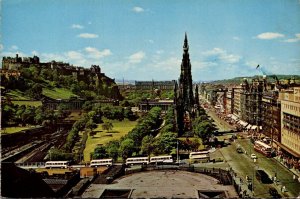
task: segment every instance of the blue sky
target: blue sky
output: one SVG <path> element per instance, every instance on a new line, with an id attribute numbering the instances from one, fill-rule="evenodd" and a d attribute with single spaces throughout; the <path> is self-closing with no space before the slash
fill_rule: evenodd
<path id="1" fill-rule="evenodd" d="M 175 79 L 179 78 L 184 33 L 187 32 L 191 57 L 193 81 L 222 79 L 243 76 L 262 74 L 261 70 L 255 70 L 259 63 L 266 74 L 300 74 L 300 0 L 294 0 L 163 0 L 42 0 L 1 0 L 1 56 L 14 56 L 17 52 L 22 56 L 38 55 L 43 62 L 54 60 L 68 62 L 74 65 L 88 67 L 92 64 L 100 65 L 102 71 L 112 78 L 136 80 L 164 80 Z"/>

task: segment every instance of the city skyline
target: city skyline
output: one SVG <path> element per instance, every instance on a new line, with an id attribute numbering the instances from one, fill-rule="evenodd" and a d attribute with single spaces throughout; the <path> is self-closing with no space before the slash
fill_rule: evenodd
<path id="1" fill-rule="evenodd" d="M 281 0 L 271 1 L 196 1 L 94 1 L 58 1 L 52 0 L 42 1 L 32 0 L 24 1 L 14 0 L 10 1 L 2 0 L 2 6 L 1 56 L 13 56 L 17 53 L 21 56 L 39 56 L 42 62 L 54 60 L 66 62 L 78 66 L 83 66 L 89 68 L 91 64 L 99 65 L 108 76 L 118 79 L 141 80 L 158 80 L 177 79 L 179 75 L 184 34 L 187 31 L 190 48 L 190 56 L 192 67 L 192 76 L 195 81 L 225 79 L 239 76 L 262 75 L 263 72 L 267 74 L 300 74 L 300 12 L 300 2 L 296 0 L 285 1 Z M 258 64 L 262 67 L 259 71 L 255 69 Z"/>

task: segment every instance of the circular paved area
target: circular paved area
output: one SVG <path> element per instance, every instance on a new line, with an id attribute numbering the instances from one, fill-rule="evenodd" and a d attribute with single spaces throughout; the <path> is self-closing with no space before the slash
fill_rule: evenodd
<path id="1" fill-rule="evenodd" d="M 217 179 L 202 174 L 189 172 L 185 171 L 150 171 L 127 175 L 117 179 L 111 184 L 106 185 L 100 184 L 93 184 L 83 193 L 82 197 L 85 198 L 91 197 L 94 198 L 99 198 L 105 189 L 132 189 L 131 198 L 188 198 L 198 198 L 198 190 L 222 190 L 227 192 L 228 197 L 237 197 L 236 191 L 235 191 L 233 186 L 226 186 L 219 184 Z"/>

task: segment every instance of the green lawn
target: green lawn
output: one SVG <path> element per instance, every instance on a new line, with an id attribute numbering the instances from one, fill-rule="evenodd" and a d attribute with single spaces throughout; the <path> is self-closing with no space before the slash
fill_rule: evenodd
<path id="1" fill-rule="evenodd" d="M 43 88 L 43 93 L 42 91 L 43 95 L 44 95 L 50 98 L 55 99 L 69 99 L 70 97 L 75 96 L 75 97 L 78 95 L 73 94 L 70 90 L 63 88 L 55 88 L 53 89 Z"/>
<path id="2" fill-rule="evenodd" d="M 42 102 L 40 101 L 12 101 L 13 104 L 22 105 L 29 106 L 33 106 L 37 107 L 42 105 Z"/>
<path id="3" fill-rule="evenodd" d="M 6 127 L 8 128 L 3 128 L 1 131 L 2 134 L 10 134 L 18 132 L 26 129 L 30 129 L 32 127 Z"/>
<path id="4" fill-rule="evenodd" d="M 102 128 L 102 124 L 99 124 L 97 128 L 93 131 L 98 131 L 97 134 L 92 137 L 89 135 L 86 143 L 86 147 L 84 151 L 84 161 L 90 161 L 90 153 L 93 152 L 97 145 L 109 143 L 107 142 L 114 140 L 118 140 L 123 136 L 125 135 L 136 126 L 137 122 L 138 121 L 130 121 L 126 119 L 122 121 L 112 120 L 109 121 L 113 123 L 113 129 L 109 132 L 104 131 Z M 103 120 L 105 121 L 103 122 L 107 121 L 109 120 Z"/>
<path id="5" fill-rule="evenodd" d="M 30 99 L 29 97 L 24 95 L 24 93 L 18 90 L 11 90 L 10 92 L 6 93 L 6 97 L 7 95 L 10 99 L 11 97 L 11 100 L 30 100 Z"/>

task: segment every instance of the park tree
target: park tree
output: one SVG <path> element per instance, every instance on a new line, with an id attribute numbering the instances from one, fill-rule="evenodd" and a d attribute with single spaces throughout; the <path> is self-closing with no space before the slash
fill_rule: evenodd
<path id="1" fill-rule="evenodd" d="M 44 112 L 41 106 L 37 107 L 39 108 L 36 108 L 34 116 L 34 120 L 36 124 L 42 124 L 42 123 L 45 118 Z"/>
<path id="2" fill-rule="evenodd" d="M 32 89 L 31 87 L 28 91 L 29 96 L 35 99 L 41 99 L 42 95 L 43 88 L 42 87 L 39 83 L 34 83 L 32 87 Z"/>
<path id="3" fill-rule="evenodd" d="M 123 159 L 124 160 L 132 155 L 132 153 L 136 150 L 134 141 L 132 139 L 128 138 L 127 138 L 123 140 L 120 145 L 119 152 L 121 155 Z"/>
<path id="4" fill-rule="evenodd" d="M 86 124 L 85 127 L 86 128 L 90 130 L 91 131 L 98 126 L 97 125 L 92 119 L 89 119 Z"/>
<path id="5" fill-rule="evenodd" d="M 1 120 L 2 126 L 6 126 L 9 122 L 11 119 L 12 121 L 15 111 L 13 107 L 7 104 L 5 104 L 2 108 L 2 115 Z"/>
<path id="6" fill-rule="evenodd" d="M 161 153 L 165 153 L 169 154 L 172 150 L 172 149 L 176 147 L 177 143 L 177 134 L 172 132 L 167 132 L 162 134 L 161 134 L 156 141 L 157 148 L 155 149 L 157 150 Z"/>
<path id="7" fill-rule="evenodd" d="M 106 123 L 105 121 L 103 125 L 102 123 L 102 129 L 107 131 L 108 132 L 113 129 L 113 125 L 112 122 L 108 121 Z"/>
<path id="8" fill-rule="evenodd" d="M 208 139 L 213 133 L 216 129 L 215 125 L 209 120 L 199 121 L 201 120 L 195 120 L 193 124 L 193 128 L 194 134 L 200 138 L 204 141 Z"/>
<path id="9" fill-rule="evenodd" d="M 108 158 L 109 156 L 107 152 L 105 147 L 103 146 L 97 146 L 92 154 L 92 159 L 99 159 Z"/>
<path id="10" fill-rule="evenodd" d="M 54 161 L 62 161 L 60 160 L 72 161 L 74 156 L 72 155 L 74 154 L 64 152 L 63 150 L 55 148 L 48 150 L 48 159 Z"/>
<path id="11" fill-rule="evenodd" d="M 152 135 L 148 135 L 144 137 L 142 141 L 142 143 L 141 150 L 143 154 L 147 154 L 147 156 L 151 156 L 150 155 L 154 148 L 154 137 Z"/>
<path id="12" fill-rule="evenodd" d="M 120 146 L 119 141 L 111 141 L 107 143 L 106 146 L 106 150 L 108 154 L 108 156 L 114 159 L 115 160 L 117 160 L 119 153 L 119 148 Z"/>

